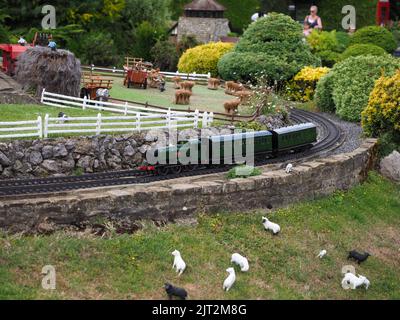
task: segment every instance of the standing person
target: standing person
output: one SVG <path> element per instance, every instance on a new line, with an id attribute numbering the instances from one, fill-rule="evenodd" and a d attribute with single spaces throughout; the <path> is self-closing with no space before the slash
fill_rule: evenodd
<path id="1" fill-rule="evenodd" d="M 313 29 L 322 30 L 323 26 L 322 27 L 322 22 L 321 18 L 317 15 L 318 11 L 318 7 L 316 6 L 312 6 L 310 9 L 310 15 L 309 15 L 305 18 L 304 25 L 304 34 L 307 35 L 312 32 L 310 32 L 310 30 L 312 31 Z"/>

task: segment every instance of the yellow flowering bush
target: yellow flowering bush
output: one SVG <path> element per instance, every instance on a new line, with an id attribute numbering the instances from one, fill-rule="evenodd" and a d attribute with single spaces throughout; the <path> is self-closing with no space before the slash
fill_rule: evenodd
<path id="1" fill-rule="evenodd" d="M 191 73 L 195 72 L 197 73 L 206 74 L 210 72 L 213 77 L 216 77 L 218 74 L 218 63 L 221 57 L 232 50 L 235 44 L 229 43 L 216 42 L 212 42 L 207 44 L 197 46 L 186 51 L 184 53 L 181 57 L 178 64 L 178 71 L 185 73 Z"/>
<path id="2" fill-rule="evenodd" d="M 318 68 L 310 67 L 305 67 L 291 80 L 287 84 L 286 90 L 288 97 L 292 100 L 302 102 L 307 102 L 313 100 L 315 92 L 316 87 L 319 80 L 324 76 L 329 73 L 330 69 L 326 67 L 316 67 Z"/>
<path id="3" fill-rule="evenodd" d="M 387 77 L 383 76 L 375 82 L 375 86 L 370 95 L 368 105 L 362 113 L 362 124 L 366 133 L 373 136 L 378 136 L 387 132 L 400 133 L 400 69 L 393 77 Z"/>

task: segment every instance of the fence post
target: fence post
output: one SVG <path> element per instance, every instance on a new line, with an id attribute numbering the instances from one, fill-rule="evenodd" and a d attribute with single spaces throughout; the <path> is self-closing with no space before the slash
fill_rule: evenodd
<path id="1" fill-rule="evenodd" d="M 139 134 L 141 131 L 141 116 L 140 112 L 138 113 L 136 113 L 137 121 L 137 127 Z"/>
<path id="2" fill-rule="evenodd" d="M 41 98 L 41 103 L 43 104 L 44 103 L 44 99 L 45 93 L 46 92 L 45 88 L 43 88 Z"/>
<path id="3" fill-rule="evenodd" d="M 171 129 L 171 109 L 169 108 L 167 112 L 166 117 L 168 129 Z"/>
<path id="4" fill-rule="evenodd" d="M 199 120 L 199 110 L 197 109 L 195 110 L 194 123 L 194 128 L 198 129 L 196 128 L 198 128 Z"/>
<path id="5" fill-rule="evenodd" d="M 42 117 L 40 116 L 39 115 L 37 120 L 38 122 L 38 135 L 41 140 L 43 137 L 43 128 Z"/>
<path id="6" fill-rule="evenodd" d="M 208 126 L 211 126 L 214 120 L 214 114 L 215 113 L 211 112 L 208 119 Z"/>
<path id="7" fill-rule="evenodd" d="M 204 113 L 203 111 L 202 120 L 202 128 L 206 128 L 208 126 L 207 121 L 208 123 L 208 114 L 206 110 Z"/>
<path id="8" fill-rule="evenodd" d="M 101 113 L 98 113 L 97 118 L 96 131 L 96 135 L 100 135 L 101 133 L 101 123 L 102 125 Z"/>
<path id="9" fill-rule="evenodd" d="M 48 138 L 48 131 L 49 115 L 47 114 L 45 115 L 44 130 L 44 138 Z"/>
<path id="10" fill-rule="evenodd" d="M 83 110 L 86 110 L 87 101 L 87 97 L 85 94 L 83 101 Z"/>
<path id="11" fill-rule="evenodd" d="M 127 116 L 128 110 L 128 102 L 125 102 L 124 113 L 125 116 Z"/>
<path id="12" fill-rule="evenodd" d="M 211 77 L 211 73 L 209 71 L 208 75 L 208 79 L 212 78 Z"/>

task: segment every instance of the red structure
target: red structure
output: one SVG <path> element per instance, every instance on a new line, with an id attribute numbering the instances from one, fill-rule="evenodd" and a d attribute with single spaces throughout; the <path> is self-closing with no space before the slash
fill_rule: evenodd
<path id="1" fill-rule="evenodd" d="M 16 61 L 19 56 L 29 48 L 29 46 L 24 46 L 17 44 L 0 44 L 0 50 L 2 50 L 3 63 L 1 67 L 1 68 L 5 73 L 9 75 L 13 75 L 14 74 Z"/>
<path id="2" fill-rule="evenodd" d="M 377 5 L 377 9 L 376 18 L 377 25 L 387 25 L 390 20 L 390 14 L 391 4 L 389 0 L 379 0 Z"/>

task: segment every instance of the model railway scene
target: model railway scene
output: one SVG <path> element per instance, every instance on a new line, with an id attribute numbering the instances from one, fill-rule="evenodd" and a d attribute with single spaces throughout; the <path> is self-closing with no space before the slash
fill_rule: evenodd
<path id="1" fill-rule="evenodd" d="M 221 301 L 219 312 L 204 308 L 197 313 L 207 319 L 219 314 L 249 318 L 269 300 L 396 300 L 400 298 L 399 248 L 400 168 L 400 59 L 399 1 L 359 1 L 341 5 L 340 1 L 276 0 L 235 1 L 225 0 L 118 0 L 44 5 L 0 0 L 0 300 L 127 300 L 150 317 L 168 315 L 178 318 L 190 317 L 190 301 Z M 144 310 L 140 300 L 152 300 Z M 174 300 L 174 308 L 159 300 Z M 290 308 L 278 309 L 280 318 Z"/>

